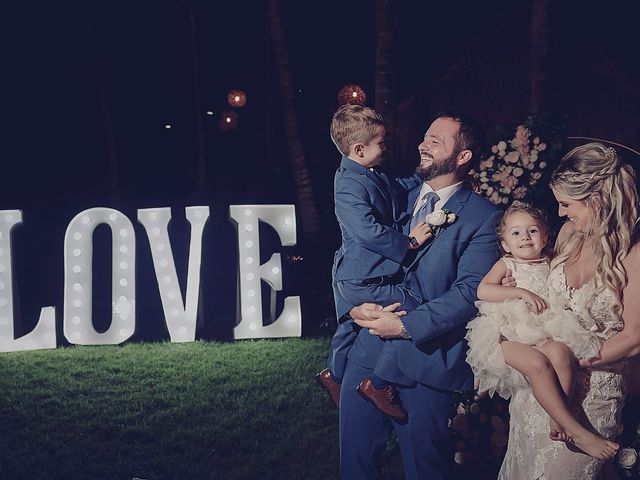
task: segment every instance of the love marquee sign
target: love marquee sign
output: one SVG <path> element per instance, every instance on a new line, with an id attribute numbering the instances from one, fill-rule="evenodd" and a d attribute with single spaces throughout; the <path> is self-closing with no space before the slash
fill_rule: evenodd
<path id="1" fill-rule="evenodd" d="M 127 341 L 136 332 L 136 234 L 131 220 L 119 210 L 99 207 L 85 210 L 77 214 L 68 224 L 64 239 L 63 333 L 69 343 L 81 345 L 114 345 Z M 277 232 L 282 246 L 296 245 L 295 209 L 293 205 L 230 205 L 230 217 L 237 230 L 238 252 L 238 310 L 234 335 L 235 339 L 289 337 L 300 337 L 302 323 L 299 297 L 285 297 L 282 311 L 273 323 L 263 326 L 261 282 L 265 282 L 274 294 L 282 289 L 282 267 L 280 254 L 275 252 L 266 263 L 260 264 L 259 221 L 267 223 Z M 137 210 L 138 220 L 144 227 L 149 243 L 164 316 L 171 342 L 194 342 L 195 338 L 199 296 L 204 227 L 209 218 L 209 206 L 189 206 L 184 210 L 191 229 L 186 287 L 186 291 L 182 292 L 178 279 L 168 231 L 171 214 L 171 208 L 149 208 Z M 56 348 L 55 306 L 42 307 L 35 329 L 19 338 L 14 335 L 14 302 L 11 246 L 12 229 L 22 223 L 22 212 L 18 210 L 0 210 L 0 352 Z M 110 326 L 102 333 L 94 328 L 92 317 L 93 231 L 100 225 L 106 225 L 111 233 L 111 263 L 112 307 Z"/>

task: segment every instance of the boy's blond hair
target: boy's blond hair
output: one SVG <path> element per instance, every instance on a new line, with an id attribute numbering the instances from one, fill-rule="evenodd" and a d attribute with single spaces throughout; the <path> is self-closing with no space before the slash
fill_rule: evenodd
<path id="1" fill-rule="evenodd" d="M 333 142 L 342 155 L 348 156 L 350 147 L 358 142 L 367 145 L 378 133 L 379 127 L 384 126 L 384 120 L 381 115 L 371 108 L 358 105 L 349 105 L 342 105 L 336 112 L 333 117 L 330 128 L 330 135 Z"/>

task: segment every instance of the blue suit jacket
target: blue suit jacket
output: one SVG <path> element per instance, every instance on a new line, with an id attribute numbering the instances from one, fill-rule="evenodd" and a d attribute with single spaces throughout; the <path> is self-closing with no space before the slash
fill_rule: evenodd
<path id="1" fill-rule="evenodd" d="M 467 346 L 464 340 L 466 323 L 476 315 L 475 303 L 478 284 L 499 257 L 496 228 L 501 212 L 488 201 L 466 189 L 460 189 L 443 206 L 457 215 L 456 222 L 437 231 L 432 241 L 419 251 L 415 259 L 407 269 L 405 277 L 406 288 L 417 289 L 425 302 L 402 319 L 412 337 L 411 341 L 394 342 L 398 345 L 398 366 L 404 375 L 416 382 L 448 390 L 471 389 L 473 384 L 472 373 L 465 360 Z M 385 341 L 363 329 L 359 334 L 350 352 L 349 359 L 364 367 L 373 369 Z M 414 204 L 420 188 L 416 188 L 409 194 L 408 205 Z"/>
<path id="2" fill-rule="evenodd" d="M 335 255 L 333 269 L 334 293 L 338 318 L 340 318 L 353 307 L 340 296 L 335 287 L 336 281 L 349 280 L 363 280 L 369 278 L 396 274 L 402 269 L 401 265 L 406 256 L 408 248 L 408 239 L 398 221 L 407 219 L 402 196 L 406 197 L 406 192 L 421 183 L 415 176 L 407 179 L 395 179 L 391 183 L 383 173 L 376 175 L 369 169 L 346 157 L 342 157 L 341 164 L 336 172 L 334 181 L 335 211 L 341 231 L 342 243 Z"/>

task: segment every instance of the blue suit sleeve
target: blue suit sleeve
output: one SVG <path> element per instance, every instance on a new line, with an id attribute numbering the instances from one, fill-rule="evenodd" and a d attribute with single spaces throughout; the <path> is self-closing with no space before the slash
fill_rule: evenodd
<path id="1" fill-rule="evenodd" d="M 391 181 L 397 185 L 401 191 L 407 192 L 412 190 L 419 185 L 421 185 L 423 182 L 417 174 L 415 174 L 409 177 L 394 177 Z"/>
<path id="2" fill-rule="evenodd" d="M 408 249 L 408 240 L 406 236 L 392 227 L 382 224 L 376 217 L 373 206 L 368 202 L 369 194 L 365 187 L 359 182 L 352 178 L 341 178 L 335 189 L 335 210 L 338 220 L 350 236 L 360 245 L 364 248 L 399 264 L 403 261 Z"/>
<path id="3" fill-rule="evenodd" d="M 498 249 L 496 232 L 495 228 L 501 215 L 498 210 L 476 231 L 459 260 L 456 279 L 448 291 L 439 297 L 422 304 L 415 310 L 407 314 L 402 320 L 416 345 L 420 345 L 452 330 L 465 325 L 477 313 L 474 303 L 477 299 L 477 290 L 479 283 L 495 262 L 497 257 Z M 428 261 L 427 257 L 420 261 Z"/>

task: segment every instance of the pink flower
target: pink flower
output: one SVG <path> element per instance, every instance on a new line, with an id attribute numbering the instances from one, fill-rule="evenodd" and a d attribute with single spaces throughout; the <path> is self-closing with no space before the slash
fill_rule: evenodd
<path id="1" fill-rule="evenodd" d="M 509 163 L 516 163 L 520 157 L 520 153 L 517 151 L 510 151 L 505 157 L 505 161 Z"/>
<path id="2" fill-rule="evenodd" d="M 502 187 L 511 189 L 515 188 L 518 183 L 517 178 L 513 176 L 508 176 L 508 177 L 501 181 L 500 184 Z"/>
<path id="3" fill-rule="evenodd" d="M 481 170 L 485 170 L 488 168 L 492 168 L 493 166 L 493 157 L 491 157 L 481 162 L 480 163 L 480 168 Z"/>
<path id="4" fill-rule="evenodd" d="M 525 186 L 521 186 L 516 188 L 513 192 L 513 198 L 517 199 L 521 199 L 524 198 L 527 192 L 527 188 Z"/>

